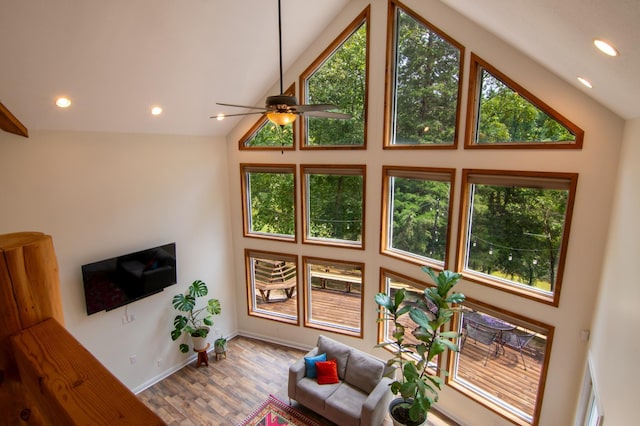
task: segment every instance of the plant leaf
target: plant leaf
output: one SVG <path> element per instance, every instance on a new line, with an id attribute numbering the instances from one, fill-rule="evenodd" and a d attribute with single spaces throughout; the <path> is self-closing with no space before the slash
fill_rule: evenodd
<path id="1" fill-rule="evenodd" d="M 190 286 L 188 291 L 191 296 L 197 297 L 206 296 L 208 293 L 208 289 L 206 283 L 200 280 L 195 280 Z"/>

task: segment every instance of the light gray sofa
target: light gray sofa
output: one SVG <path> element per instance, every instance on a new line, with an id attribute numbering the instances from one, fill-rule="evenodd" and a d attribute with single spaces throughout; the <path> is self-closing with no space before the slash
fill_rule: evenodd
<path id="1" fill-rule="evenodd" d="M 304 357 L 289 367 L 288 397 L 340 426 L 378 426 L 382 423 L 392 396 L 389 388 L 395 369 L 387 367 L 386 363 L 366 353 L 322 335 L 318 337 L 317 346 L 304 356 L 309 357 L 327 353 L 327 360 L 336 359 L 339 384 L 318 384 L 317 379 L 306 377 Z"/>

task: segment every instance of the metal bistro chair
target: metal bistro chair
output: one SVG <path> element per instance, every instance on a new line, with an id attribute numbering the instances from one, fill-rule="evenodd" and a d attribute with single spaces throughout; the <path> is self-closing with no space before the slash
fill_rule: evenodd
<path id="1" fill-rule="evenodd" d="M 487 353 L 484 364 L 486 366 L 488 360 L 492 350 L 492 346 L 495 342 L 495 351 L 497 355 L 500 346 L 498 337 L 501 331 L 492 329 L 469 319 L 466 322 L 466 337 L 464 335 L 463 348 L 467 338 L 471 338 L 475 341 L 488 346 Z"/>
<path id="2" fill-rule="evenodd" d="M 501 343 L 514 349 L 519 352 L 522 360 L 524 369 L 527 369 L 525 361 L 523 355 L 522 351 L 531 341 L 536 334 L 521 330 L 517 330 L 503 332 L 501 339 Z"/>

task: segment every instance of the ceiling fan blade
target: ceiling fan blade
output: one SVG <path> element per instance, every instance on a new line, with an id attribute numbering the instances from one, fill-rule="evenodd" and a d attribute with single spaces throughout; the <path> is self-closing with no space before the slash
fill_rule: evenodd
<path id="1" fill-rule="evenodd" d="M 327 104 L 303 104 L 301 105 L 297 105 L 294 107 L 297 112 L 318 111 L 322 111 L 335 110 L 339 109 L 339 107 L 335 105 Z"/>
<path id="2" fill-rule="evenodd" d="M 353 117 L 349 114 L 342 113 L 327 111 L 309 111 L 302 114 L 309 117 L 322 118 L 339 119 L 343 119 L 347 120 Z"/>
<path id="3" fill-rule="evenodd" d="M 250 106 L 233 104 L 221 103 L 216 103 L 216 105 L 226 106 L 243 108 L 254 109 L 258 109 L 264 111 L 268 110 L 267 109 L 263 107 Z"/>
<path id="4" fill-rule="evenodd" d="M 251 112 L 232 114 L 221 114 L 224 118 L 231 117 L 239 116 L 243 116 L 257 114 L 264 114 L 265 111 L 254 111 L 256 112 Z M 208 118 L 218 118 L 218 116 L 211 116 Z"/>

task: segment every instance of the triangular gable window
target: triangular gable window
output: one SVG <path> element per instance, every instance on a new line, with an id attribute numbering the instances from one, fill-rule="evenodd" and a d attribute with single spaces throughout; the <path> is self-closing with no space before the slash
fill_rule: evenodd
<path id="1" fill-rule="evenodd" d="M 533 146 L 551 148 L 578 149 L 582 148 L 583 130 L 493 67 L 472 54 L 471 63 L 467 135 L 465 148 L 529 148 Z"/>

